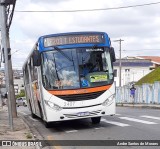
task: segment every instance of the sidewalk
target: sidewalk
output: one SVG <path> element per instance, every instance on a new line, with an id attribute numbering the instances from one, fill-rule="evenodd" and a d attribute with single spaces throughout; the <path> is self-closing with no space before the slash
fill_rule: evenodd
<path id="1" fill-rule="evenodd" d="M 143 104 L 139 103 L 141 104 L 134 103 L 136 104 L 130 103 L 116 103 L 116 106 L 126 107 L 130 107 L 141 108 L 147 108 L 160 109 L 160 104 Z"/>
<path id="2" fill-rule="evenodd" d="M 0 141 L 3 140 L 3 141 L 10 140 L 34 140 L 34 138 L 29 128 L 25 123 L 22 118 L 18 115 L 18 117 L 13 119 L 13 123 L 14 129 L 12 132 L 10 129 L 8 115 L 8 108 L 5 106 L 2 107 L 4 108 L 0 107 Z M 5 149 L 11 148 L 12 149 L 22 149 L 20 148 L 27 149 L 35 149 L 35 147 L 16 147 L 18 146 L 12 147 L 1 147 L 0 145 L 0 148 Z"/>

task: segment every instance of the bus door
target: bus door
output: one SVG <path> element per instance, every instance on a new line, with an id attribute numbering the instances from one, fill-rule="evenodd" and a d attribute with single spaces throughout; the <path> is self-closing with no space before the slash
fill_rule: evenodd
<path id="1" fill-rule="evenodd" d="M 32 88 L 33 94 L 33 98 L 35 105 L 35 111 L 37 115 L 41 117 L 41 114 L 40 107 L 41 109 L 40 104 L 40 95 L 38 81 L 36 80 L 32 82 Z"/>
<path id="2" fill-rule="evenodd" d="M 33 103 L 34 104 L 32 101 L 32 97 L 30 87 L 30 83 L 29 74 L 28 67 L 27 66 L 29 65 L 26 65 L 23 71 L 24 75 L 24 79 L 25 89 L 25 94 L 27 102 L 29 106 L 30 110 L 34 111 L 33 105 L 34 107 Z"/>
<path id="3" fill-rule="evenodd" d="M 38 68 L 34 66 L 31 64 L 32 65 L 31 68 L 31 82 L 32 94 L 33 92 L 32 97 L 32 99 L 34 103 L 35 110 L 35 114 L 41 117 L 42 117 L 42 111 L 41 113 L 42 109 L 41 111 L 40 100 L 40 88 L 38 82 Z"/>

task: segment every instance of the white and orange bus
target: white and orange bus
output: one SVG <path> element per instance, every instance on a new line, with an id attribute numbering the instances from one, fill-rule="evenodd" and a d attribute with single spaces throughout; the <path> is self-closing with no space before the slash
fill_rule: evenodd
<path id="1" fill-rule="evenodd" d="M 91 118 L 93 124 L 100 123 L 101 117 L 107 115 L 115 115 L 115 88 L 113 70 L 113 66 L 112 64 L 115 60 L 115 55 L 114 50 L 111 46 L 110 39 L 106 33 L 102 32 L 76 32 L 72 33 L 66 33 L 46 35 L 39 38 L 30 54 L 24 64 L 23 69 L 26 98 L 33 118 L 37 116 L 43 119 L 46 127 L 50 127 L 50 122 L 59 121 L 78 119 L 87 118 Z"/>

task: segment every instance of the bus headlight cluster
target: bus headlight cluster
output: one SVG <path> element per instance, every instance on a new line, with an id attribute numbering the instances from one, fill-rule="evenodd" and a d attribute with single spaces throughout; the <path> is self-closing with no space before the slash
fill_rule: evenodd
<path id="1" fill-rule="evenodd" d="M 46 105 L 47 105 L 51 108 L 57 111 L 63 110 L 62 109 L 62 108 L 56 104 L 50 101 L 44 100 Z"/>
<path id="2" fill-rule="evenodd" d="M 106 106 L 113 102 L 114 98 L 115 98 L 115 94 L 112 95 L 108 98 L 101 104 L 104 106 Z"/>

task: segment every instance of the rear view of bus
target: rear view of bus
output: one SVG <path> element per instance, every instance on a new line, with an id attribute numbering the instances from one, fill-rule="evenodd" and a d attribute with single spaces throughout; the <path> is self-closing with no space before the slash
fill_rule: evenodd
<path id="1" fill-rule="evenodd" d="M 113 66 L 112 64 L 115 60 L 115 55 L 114 50 L 111 46 L 110 40 L 107 34 L 102 32 L 80 32 L 76 33 L 69 33 L 48 35 L 40 37 L 34 48 L 25 63 L 23 68 L 26 96 L 33 117 L 36 116 L 41 117 L 44 121 L 47 128 L 51 122 L 77 119 L 87 118 L 91 118 L 93 124 L 95 124 L 100 122 L 102 116 L 115 114 L 115 88 L 113 70 Z"/>

